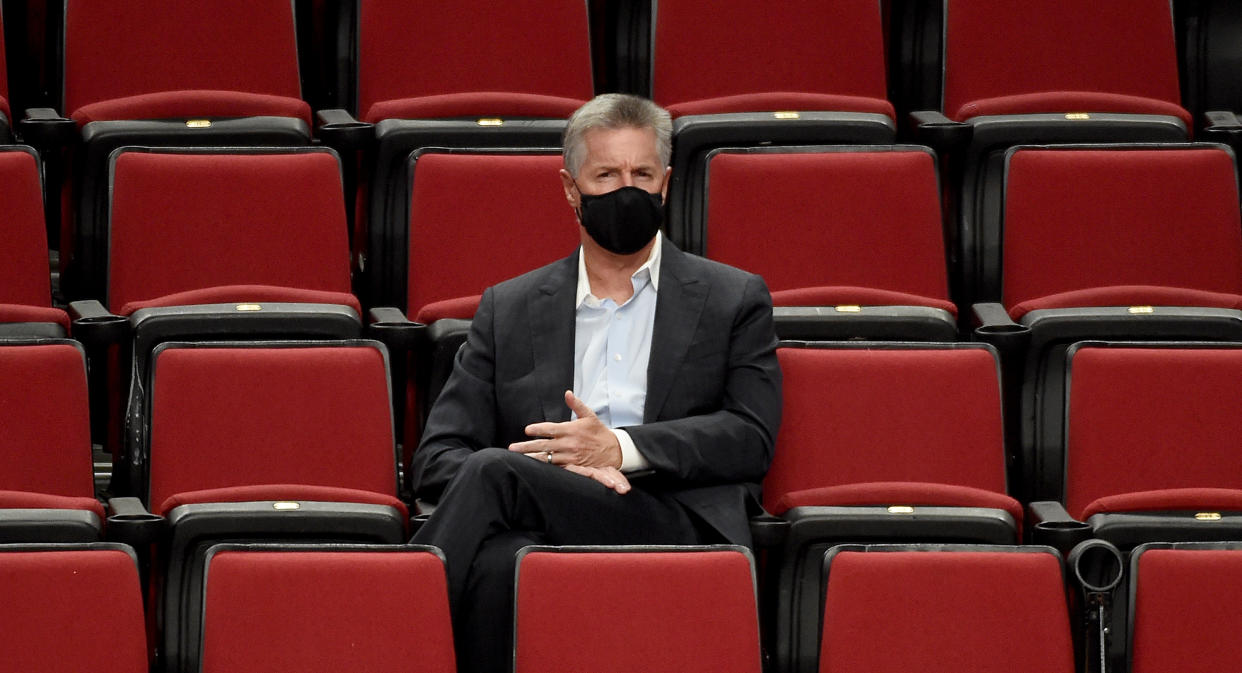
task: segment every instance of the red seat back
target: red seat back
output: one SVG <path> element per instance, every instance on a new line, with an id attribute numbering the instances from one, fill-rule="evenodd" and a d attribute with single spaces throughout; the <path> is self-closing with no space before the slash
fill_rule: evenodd
<path id="1" fill-rule="evenodd" d="M 133 0 L 121 3 L 104 0 L 69 0 L 65 3 L 64 112 L 71 115 L 90 104 L 148 94 L 197 90 L 238 92 L 294 99 L 301 98 L 293 8 L 289 0 L 220 0 L 207 3 L 170 3 L 157 0 Z M 139 105 L 128 111 L 136 118 L 145 117 Z M 207 109 L 199 115 L 213 114 Z"/>
<path id="2" fill-rule="evenodd" d="M 1242 349 L 1090 347 L 1077 348 L 1070 363 L 1068 425 L 1066 455 L 1066 508 L 1073 516 L 1081 516 L 1094 501 L 1108 496 L 1174 489 L 1242 489 L 1242 456 L 1236 448 L 1242 433 L 1242 415 L 1237 413 L 1237 401 L 1242 398 Z M 1192 502 L 1180 505 L 1171 501 L 1142 506 L 1146 509 L 1178 509 L 1195 506 Z M 1210 499 L 1199 504 L 1212 508 Z"/>
<path id="3" fill-rule="evenodd" d="M 832 554 L 828 565 L 819 673 L 894 673 L 918 670 L 928 673 L 1003 670 L 1019 673 L 1073 673 L 1074 651 L 1060 556 L 1043 549 L 1032 551 L 894 551 L 874 552 L 869 547 L 866 552 L 847 550 Z"/>
<path id="4" fill-rule="evenodd" d="M 339 293 L 351 292 L 348 240 L 340 166 L 335 154 L 325 151 L 282 153 L 173 153 L 126 151 L 113 161 L 110 229 L 108 305 L 119 312 L 128 304 L 193 290 L 230 285 L 264 285 Z M 241 296 L 236 301 L 253 301 Z"/>
<path id="5" fill-rule="evenodd" d="M 208 562 L 203 627 L 202 672 L 256 673 L 291 668 L 309 673 L 351 670 L 453 673 L 454 654 L 443 560 L 428 551 L 224 550 L 212 554 Z"/>
<path id="6" fill-rule="evenodd" d="M 105 670 L 120 673 L 146 673 L 148 666 L 142 597 L 135 558 L 117 545 L 62 545 L 60 549 L 17 546 L 0 547 L 0 585 L 3 589 L 3 608 L 0 612 L 0 651 L 4 651 L 3 668 L 9 671 L 39 671 L 49 673 L 70 673 L 93 670 Z M 99 619 L 101 609 L 107 613 L 107 619 Z"/>
<path id="7" fill-rule="evenodd" d="M 1037 308 L 1110 305 L 1208 305 L 1237 298 L 1194 298 L 1194 292 L 1242 295 L 1242 216 L 1239 211 L 1236 173 L 1232 156 L 1222 148 L 1203 147 L 1188 149 L 1019 149 L 1010 156 L 1005 191 L 1003 250 L 1003 302 L 1014 316 Z M 1176 290 L 1186 297 L 1142 289 L 1117 296 L 1106 288 L 1143 286 Z M 1081 293 L 1105 290 L 1099 297 Z"/>
<path id="8" fill-rule="evenodd" d="M 798 493 L 819 489 L 890 482 L 953 485 L 1004 494 L 1006 488 L 999 377 L 995 355 L 987 348 L 782 348 L 777 349 L 783 375 L 783 418 L 772 465 L 764 481 L 764 506 L 769 512 L 780 514 L 798 501 Z M 874 504 L 893 504 L 884 489 L 876 489 Z M 951 502 L 899 502 L 895 504 L 955 504 Z M 826 501 L 817 504 L 862 504 Z"/>
<path id="9" fill-rule="evenodd" d="M 532 673 L 554 670 L 617 673 L 648 670 L 706 673 L 724 670 L 757 673 L 761 670 L 757 613 L 752 565 L 748 556 L 736 550 L 594 551 L 565 552 L 536 550 L 520 557 L 516 593 L 516 673 Z M 575 625 L 575 638 L 565 639 L 547 628 L 550 620 Z"/>
<path id="10" fill-rule="evenodd" d="M 724 152 L 714 155 L 709 164 L 705 235 L 707 257 L 763 275 L 779 306 L 781 292 L 802 288 L 837 286 L 886 291 L 921 297 L 928 303 L 950 308 L 935 157 L 924 149 L 902 149 L 894 151 Z M 834 298 L 833 304 L 868 304 L 873 302 L 845 292 Z"/>
<path id="11" fill-rule="evenodd" d="M 946 0 L 943 111 L 958 121 L 985 114 L 1080 112 L 1117 112 L 1177 115 L 1190 127 L 1189 114 L 1179 106 L 1178 62 L 1169 0 L 1104 0 L 1080 3 L 1051 0 L 990 0 Z"/>
<path id="12" fill-rule="evenodd" d="M 156 350 L 150 408 L 150 507 L 161 514 L 174 497 L 185 493 L 240 488 L 232 499 L 303 499 L 280 495 L 279 487 L 267 498 L 245 488 L 279 485 L 348 489 L 391 497 L 396 495 L 396 464 L 386 357 L 374 344 L 363 343 L 349 346 L 263 347 L 194 345 Z"/>
<path id="13" fill-rule="evenodd" d="M 742 0 L 706 4 L 681 0 L 660 0 L 656 5 L 652 78 L 653 99 L 675 114 L 816 109 L 893 113 L 886 101 L 885 51 L 880 3 L 869 0 L 837 0 L 830 2 L 803 0 L 760 5 Z M 716 103 L 698 107 L 684 104 L 714 99 Z M 814 96 L 835 97 L 816 101 Z"/>
<path id="14" fill-rule="evenodd" d="M 94 492 L 85 357 L 81 347 L 71 341 L 54 341 L 34 344 L 0 344 L 0 443 L 0 490 L 19 491 L 68 497 L 93 498 Z"/>
<path id="15" fill-rule="evenodd" d="M 15 304 L 51 307 L 51 292 L 48 257 L 48 245 L 43 213 L 42 190 L 38 163 L 32 152 L 18 148 L 0 152 L 0 188 L 6 213 L 3 231 L 4 244 L 0 246 L 0 304 Z"/>
<path id="16" fill-rule="evenodd" d="M 586 3 L 576 0 L 495 3 L 476 0 L 447 3 L 397 0 L 360 0 L 358 51 L 358 115 L 371 122 L 391 118 L 482 116 L 543 116 L 566 117 L 593 94 L 592 69 Z"/>

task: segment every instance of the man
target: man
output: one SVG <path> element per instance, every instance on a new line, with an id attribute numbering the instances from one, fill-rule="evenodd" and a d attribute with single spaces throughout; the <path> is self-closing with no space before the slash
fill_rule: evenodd
<path id="1" fill-rule="evenodd" d="M 566 199 L 579 217 L 580 251 L 564 259 L 488 289 L 484 294 L 452 374 L 432 410 L 410 470 L 416 494 L 439 505 L 412 542 L 439 546 L 445 552 L 460 671 L 495 673 L 511 670 L 514 553 L 528 544 L 648 544 L 749 543 L 748 514 L 758 501 L 759 484 L 771 461 L 780 416 L 781 392 L 768 290 L 760 277 L 678 251 L 659 231 L 669 176 L 671 122 L 668 113 L 648 100 L 610 93 L 590 101 L 571 116 L 564 138 L 565 167 L 560 173 Z M 573 625 L 551 624 L 571 638 Z"/>

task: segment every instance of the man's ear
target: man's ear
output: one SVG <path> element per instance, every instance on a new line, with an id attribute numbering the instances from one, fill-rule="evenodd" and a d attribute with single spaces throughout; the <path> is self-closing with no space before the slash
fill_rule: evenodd
<path id="1" fill-rule="evenodd" d="M 580 205 L 579 193 L 574 181 L 573 177 L 567 170 L 563 168 L 559 170 L 559 176 L 561 180 L 564 193 L 571 208 L 577 211 Z"/>
<path id="2" fill-rule="evenodd" d="M 671 174 L 671 165 L 670 167 L 666 167 L 661 186 L 660 193 L 663 201 L 667 203 L 668 190 Z"/>

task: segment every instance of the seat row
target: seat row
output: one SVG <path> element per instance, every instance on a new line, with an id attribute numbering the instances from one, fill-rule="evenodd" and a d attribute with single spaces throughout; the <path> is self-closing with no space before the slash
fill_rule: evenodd
<path id="1" fill-rule="evenodd" d="M 1145 542 L 1242 540 L 1235 445 L 1242 430 L 1232 405 L 1242 388 L 1242 343 L 1082 342 L 1067 350 L 1063 396 L 1068 400 L 1055 421 L 1066 423 L 1064 444 L 1005 450 L 1000 367 L 994 347 L 975 343 L 784 342 L 777 353 L 784 375 L 784 419 L 763 491 L 765 514 L 751 522 L 755 542 L 767 559 L 761 573 L 772 651 L 780 662 L 813 661 L 819 640 L 814 621 L 822 590 L 818 558 L 833 544 L 895 541 L 1004 545 L 1049 544 L 1068 554 L 1080 543 L 1100 540 L 1125 552 Z M 202 551 L 209 542 L 257 539 L 399 544 L 411 535 L 409 494 L 399 494 L 386 348 L 376 341 L 168 341 L 136 360 L 126 415 L 124 448 L 115 465 L 111 497 L 106 512 L 92 485 L 83 348 L 71 340 L 0 341 L 0 419 L 6 429 L 0 473 L 0 542 L 88 542 L 107 538 L 156 549 L 148 571 L 161 616 L 161 646 L 168 657 L 196 627 L 186 597 L 197 595 Z M 1026 483 L 1013 482 L 1030 465 Z"/>
<path id="2" fill-rule="evenodd" d="M 557 146 L 566 116 L 593 93 L 584 2 L 543 3 L 537 12 L 519 3 L 472 13 L 454 5 L 437 18 L 430 8 L 407 3 L 364 2 L 343 12 L 343 26 L 357 26 L 339 60 L 358 70 L 356 120 L 342 110 L 321 110 L 316 122 L 299 94 L 292 8 L 283 1 L 236 3 L 224 9 L 134 3 L 118 13 L 108 4 L 80 0 L 64 6 L 65 82 L 61 110 L 36 109 L 19 125 L 20 136 L 44 156 L 49 226 L 68 299 L 98 297 L 98 278 L 90 276 L 103 255 L 110 154 L 119 146 L 329 145 L 342 155 L 355 273 L 387 265 L 368 241 L 407 224 L 412 153 L 427 147 L 484 149 Z M 1002 148 L 1017 143 L 1127 141 L 1185 142 L 1193 128 L 1192 117 L 1178 102 L 1178 73 L 1168 1 L 1127 2 L 1123 13 L 1108 3 L 1047 11 L 1037 2 L 950 2 L 935 13 L 945 25 L 943 96 L 916 117 L 909 135 L 886 95 L 881 2 L 857 0 L 813 7 L 791 2 L 763 13 L 764 21 L 749 21 L 748 2 L 704 11 L 660 2 L 653 24 L 652 96 L 676 115 L 669 228 L 696 228 L 707 153 L 718 147 L 844 143 L 891 144 L 901 133 L 954 159 L 945 181 L 962 189 L 949 204 L 960 232 L 976 232 L 976 201 L 990 183 L 986 166 Z M 135 78 L 94 54 L 102 52 L 132 64 L 159 62 L 158 77 Z M 1045 50 L 1041 38 L 1071 28 L 1085 33 L 1059 50 Z M 1217 138 L 1230 139 L 1239 125 L 1223 110 L 1211 125 Z M 745 23 L 760 39 L 736 41 L 727 49 L 710 48 Z M 442 40 L 408 40 L 409 25 L 418 25 Z M 1003 27 L 1032 33 L 1023 39 L 997 40 Z M 144 30 L 122 30 L 114 21 L 143 23 Z M 781 44 L 788 57 L 771 58 L 769 44 Z M 974 287 L 967 276 L 955 290 L 968 296 Z M 189 45 L 194 49 L 184 58 L 165 58 Z M 994 76 L 1000 65 L 1023 76 Z M 522 59 L 509 58 L 520 39 Z M 969 256 L 973 237 L 959 239 Z M 706 20 L 721 22 L 718 35 Z M 73 68 L 70 57 L 88 62 Z"/>
<path id="3" fill-rule="evenodd" d="M 204 553 L 204 590 L 194 603 L 201 630 L 187 634 L 186 655 L 173 666 L 149 665 L 136 556 L 126 545 L 100 543 L 85 545 L 0 545 L 0 585 L 7 599 L 0 613 L 0 644 L 7 653 L 4 670 L 76 671 L 95 668 L 134 673 L 158 670 L 197 672 L 287 670 L 454 671 L 452 633 L 442 559 L 433 547 L 249 543 L 213 545 Z M 1068 673 L 1100 670 L 1075 654 L 1076 617 L 1060 554 L 1047 547 L 847 545 L 830 548 L 822 557 L 823 607 L 813 621 L 822 641 L 804 671 L 954 671 L 995 669 Z M 639 670 L 759 672 L 763 669 L 752 557 L 743 548 L 529 548 L 520 551 L 516 589 L 514 671 L 589 670 L 605 673 Z M 1131 607 L 1123 633 L 1130 671 L 1207 671 L 1230 667 L 1235 653 L 1225 638 L 1203 639 L 1200 634 L 1238 626 L 1242 548 L 1236 544 L 1153 544 L 1137 549 L 1129 563 Z"/>

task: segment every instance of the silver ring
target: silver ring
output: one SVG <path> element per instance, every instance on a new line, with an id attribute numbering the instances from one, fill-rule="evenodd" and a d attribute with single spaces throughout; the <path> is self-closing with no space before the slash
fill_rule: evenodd
<path id="1" fill-rule="evenodd" d="M 553 461 L 553 452 L 551 451 L 546 451 L 546 459 L 547 463 L 551 464 Z"/>

